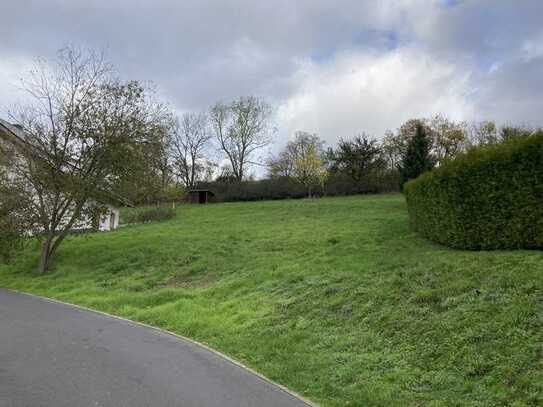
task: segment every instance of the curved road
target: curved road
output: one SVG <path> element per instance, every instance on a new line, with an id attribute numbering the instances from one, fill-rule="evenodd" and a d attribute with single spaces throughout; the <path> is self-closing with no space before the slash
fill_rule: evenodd
<path id="1" fill-rule="evenodd" d="M 92 406 L 133 407 L 145 406 L 156 407 L 307 407 L 307 404 L 267 381 L 212 352 L 192 343 L 154 329 L 78 308 L 0 289 L 0 407 L 88 407 Z"/>

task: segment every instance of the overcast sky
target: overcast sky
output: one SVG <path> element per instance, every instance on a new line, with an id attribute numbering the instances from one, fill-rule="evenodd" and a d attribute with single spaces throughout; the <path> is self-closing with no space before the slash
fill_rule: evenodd
<path id="1" fill-rule="evenodd" d="M 506 123 L 543 124 L 543 0 L 190 0 L 92 0 L 3 0 L 0 4 L 0 103 L 4 108 L 20 97 L 16 85 L 36 57 L 53 57 L 58 48 L 70 44 L 86 48 L 103 49 L 124 78 L 149 81 L 155 84 L 161 96 L 179 112 L 205 109 L 218 100 L 227 101 L 242 95 L 254 95 L 264 98 L 273 106 L 279 146 L 298 129 L 315 132 L 330 143 L 365 132 L 380 138 L 387 129 L 397 129 L 406 119 L 444 113 L 455 119 L 492 119 Z"/>

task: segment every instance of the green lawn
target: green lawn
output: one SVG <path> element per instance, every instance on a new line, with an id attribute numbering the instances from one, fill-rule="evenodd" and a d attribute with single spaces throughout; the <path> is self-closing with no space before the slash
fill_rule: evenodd
<path id="1" fill-rule="evenodd" d="M 224 204 L 179 207 L 177 219 L 160 223 L 125 227 L 115 232 L 72 237 L 60 248 L 53 272 L 45 277 L 32 274 L 37 262 L 36 248 L 30 248 L 11 266 L 0 266 L 0 285 L 72 302 L 152 324 L 204 342 L 252 367 L 276 381 L 325 406 L 460 405 L 464 406 L 543 405 L 543 252 L 469 252 L 452 250 L 429 243 L 410 232 L 403 196 L 396 195 Z"/>

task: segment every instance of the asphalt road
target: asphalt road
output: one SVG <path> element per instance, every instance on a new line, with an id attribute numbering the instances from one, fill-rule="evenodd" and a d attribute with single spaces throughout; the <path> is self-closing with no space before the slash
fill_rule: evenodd
<path id="1" fill-rule="evenodd" d="M 133 407 L 145 406 L 154 407 L 172 406 L 181 407 L 307 407 L 307 404 L 247 370 L 204 348 L 161 331 L 74 307 L 0 289 L 0 407 L 88 407 L 92 406 Z"/>

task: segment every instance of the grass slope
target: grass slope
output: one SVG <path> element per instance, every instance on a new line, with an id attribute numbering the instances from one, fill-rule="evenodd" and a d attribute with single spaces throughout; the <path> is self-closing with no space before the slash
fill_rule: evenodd
<path id="1" fill-rule="evenodd" d="M 179 207 L 177 219 L 161 223 L 133 226 L 110 233 L 72 237 L 60 248 L 53 273 L 44 277 L 32 274 L 37 262 L 37 250 L 31 248 L 11 266 L 0 266 L 0 285 L 65 300 L 162 327 L 207 343 L 325 406 L 422 405 L 520 406 L 543 405 L 543 252 L 470 252 L 450 250 L 430 243 L 409 232 L 404 199 L 398 195 L 292 201 L 241 203 Z"/>

